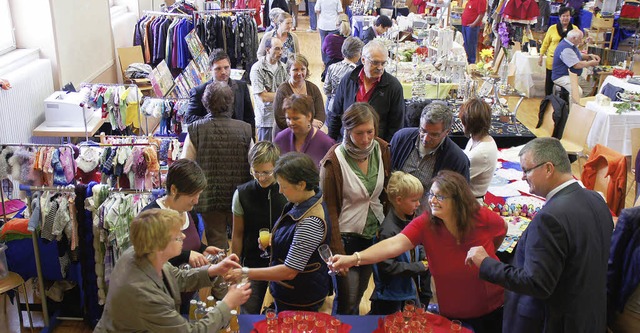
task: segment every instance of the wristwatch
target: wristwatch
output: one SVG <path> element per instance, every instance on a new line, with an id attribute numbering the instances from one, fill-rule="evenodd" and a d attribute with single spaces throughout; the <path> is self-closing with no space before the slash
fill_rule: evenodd
<path id="1" fill-rule="evenodd" d="M 248 276 L 249 272 L 249 267 L 245 267 L 247 266 L 243 267 L 242 266 L 241 271 L 243 276 Z"/>

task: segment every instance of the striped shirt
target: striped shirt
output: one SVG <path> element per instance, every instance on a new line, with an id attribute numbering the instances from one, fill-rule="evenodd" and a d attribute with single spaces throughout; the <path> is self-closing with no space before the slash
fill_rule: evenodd
<path id="1" fill-rule="evenodd" d="M 325 224 L 320 218 L 311 216 L 297 223 L 295 232 L 292 243 L 284 263 L 286 267 L 299 271 L 304 271 L 306 265 L 313 254 L 317 250 L 323 239 L 323 235 L 325 235 Z"/>
<path id="2" fill-rule="evenodd" d="M 352 63 L 345 59 L 343 61 L 330 65 L 327 71 L 323 88 L 325 93 L 327 97 L 327 113 L 332 111 L 332 107 L 333 101 L 333 97 L 343 77 L 349 73 L 350 73 L 356 68 L 356 64 Z"/>

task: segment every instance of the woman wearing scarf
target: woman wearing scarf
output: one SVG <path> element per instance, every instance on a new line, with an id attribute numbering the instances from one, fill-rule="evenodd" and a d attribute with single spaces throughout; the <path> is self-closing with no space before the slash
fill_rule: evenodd
<path id="1" fill-rule="evenodd" d="M 548 29 L 543 41 L 540 51 L 540 56 L 537 64 L 542 67 L 543 56 L 546 56 L 546 68 L 545 91 L 545 96 L 552 95 L 554 83 L 551 77 L 554 54 L 556 48 L 561 40 L 566 37 L 568 32 L 573 29 L 573 26 L 570 22 L 571 18 L 571 7 L 561 7 L 558 13 L 559 19 L 559 23 L 553 25 Z"/>
<path id="2" fill-rule="evenodd" d="M 347 109 L 342 118 L 342 126 L 345 130 L 343 142 L 332 147 L 322 161 L 320 171 L 321 185 L 328 210 L 332 228 L 330 246 L 334 254 L 351 254 L 371 246 L 380 224 L 384 219 L 383 205 L 386 201 L 385 188 L 389 178 L 391 166 L 389 144 L 377 137 L 379 119 L 374 109 L 368 103 L 355 103 Z M 364 265 L 350 269 L 346 275 L 337 277 L 338 287 L 338 314 L 358 314 L 360 301 L 367 286 L 372 273 L 372 265 Z"/>

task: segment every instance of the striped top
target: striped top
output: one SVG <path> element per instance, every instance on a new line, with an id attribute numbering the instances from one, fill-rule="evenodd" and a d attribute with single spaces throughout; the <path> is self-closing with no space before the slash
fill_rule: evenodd
<path id="1" fill-rule="evenodd" d="M 320 218 L 312 216 L 304 219 L 297 223 L 293 240 L 284 263 L 286 267 L 288 267 L 298 271 L 303 271 L 309 260 L 322 242 L 325 231 L 325 224 Z"/>

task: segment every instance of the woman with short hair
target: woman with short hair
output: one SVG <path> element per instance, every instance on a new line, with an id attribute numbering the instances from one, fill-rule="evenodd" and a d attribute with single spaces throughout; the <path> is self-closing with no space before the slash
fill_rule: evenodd
<path id="1" fill-rule="evenodd" d="M 257 54 L 258 58 L 263 58 L 266 54 L 266 41 L 274 37 L 279 39 L 283 43 L 280 61 L 284 63 L 287 63 L 290 57 L 295 54 L 300 52 L 300 49 L 297 35 L 292 30 L 293 21 L 291 14 L 284 12 L 277 16 L 276 25 L 276 29 L 264 33 L 258 48 Z"/>

